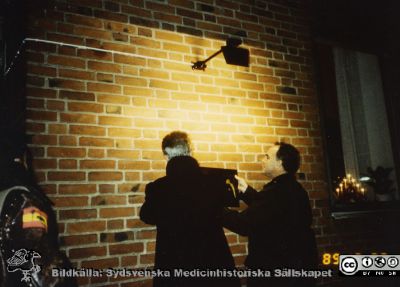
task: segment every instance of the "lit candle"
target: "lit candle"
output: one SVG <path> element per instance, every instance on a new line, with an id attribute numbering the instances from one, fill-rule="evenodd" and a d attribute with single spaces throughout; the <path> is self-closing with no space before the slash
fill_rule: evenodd
<path id="1" fill-rule="evenodd" d="M 339 184 L 340 188 L 341 193 L 343 190 L 343 184 L 341 183 Z"/>
<path id="2" fill-rule="evenodd" d="M 345 177 L 343 181 L 344 183 L 344 187 L 347 188 L 347 180 Z"/>
<path id="3" fill-rule="evenodd" d="M 365 190 L 364 188 L 361 188 L 361 192 L 364 196 Z"/>
<path id="4" fill-rule="evenodd" d="M 340 189 L 338 188 L 336 188 L 336 193 L 337 191 L 338 196 L 340 196 Z"/>

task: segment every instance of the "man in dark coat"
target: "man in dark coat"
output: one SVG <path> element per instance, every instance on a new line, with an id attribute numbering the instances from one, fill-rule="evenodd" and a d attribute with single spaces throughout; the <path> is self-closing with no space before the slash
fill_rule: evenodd
<path id="1" fill-rule="evenodd" d="M 209 286 L 221 287 L 228 286 L 240 286 L 238 278 L 198 277 L 185 278 L 180 276 L 175 276 L 174 270 L 197 270 L 233 269 L 235 265 L 222 226 L 221 217 L 222 197 L 206 183 L 205 179 L 201 172 L 198 162 L 190 155 L 190 143 L 186 133 L 178 132 L 173 132 L 164 138 L 162 145 L 163 152 L 168 158 L 168 163 L 166 169 L 166 176 L 148 184 L 145 191 L 146 197 L 140 212 L 140 219 L 148 224 L 157 225 L 155 268 L 162 270 L 170 270 L 172 278 L 154 278 L 153 285 L 157 287 L 171 286 L 188 287 L 196 286 L 200 287 Z"/>
<path id="2" fill-rule="evenodd" d="M 298 150 L 288 143 L 278 143 L 269 149 L 262 162 L 265 174 L 272 179 L 260 192 L 254 191 L 242 178 L 237 177 L 240 191 L 245 192 L 240 196 L 249 207 L 241 212 L 226 210 L 224 216 L 224 226 L 232 231 L 248 237 L 248 256 L 244 264 L 251 269 L 271 270 L 271 278 L 248 278 L 248 287 L 261 286 L 283 286 L 304 287 L 314 286 L 314 280 L 303 278 L 280 278 L 273 276 L 278 274 L 274 270 L 282 269 L 306 270 L 315 269 L 317 265 L 317 251 L 314 233 L 311 228 L 312 220 L 312 214 L 307 193 L 294 176 L 300 165 L 300 156 Z"/>

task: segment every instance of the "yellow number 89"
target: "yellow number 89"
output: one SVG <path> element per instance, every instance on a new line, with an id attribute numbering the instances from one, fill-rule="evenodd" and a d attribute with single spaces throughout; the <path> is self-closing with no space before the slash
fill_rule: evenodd
<path id="1" fill-rule="evenodd" d="M 333 264 L 334 265 L 338 265 L 339 261 L 339 253 L 332 253 L 334 254 L 328 253 L 324 253 L 323 256 L 322 261 L 323 265 L 329 265 Z"/>

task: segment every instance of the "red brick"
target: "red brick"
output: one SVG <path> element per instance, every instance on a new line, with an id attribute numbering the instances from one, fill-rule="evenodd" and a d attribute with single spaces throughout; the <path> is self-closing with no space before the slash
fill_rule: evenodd
<path id="1" fill-rule="evenodd" d="M 148 161 L 134 161 L 120 160 L 118 163 L 118 169 L 122 169 L 141 170 L 149 170 L 150 168 L 150 162 Z"/>
<path id="2" fill-rule="evenodd" d="M 44 55 L 42 53 L 26 52 L 26 56 L 28 60 L 28 62 L 44 63 Z"/>
<path id="3" fill-rule="evenodd" d="M 85 180 L 86 176 L 85 173 L 81 172 L 49 172 L 48 175 L 48 180 L 53 181 L 81 181 Z"/>
<path id="4" fill-rule="evenodd" d="M 118 158 L 134 159 L 138 159 L 140 154 L 139 151 L 123 150 L 107 150 L 107 156 L 113 158 L 113 157 Z"/>
<path id="5" fill-rule="evenodd" d="M 91 199 L 91 204 L 92 206 L 105 205 L 126 205 L 127 203 L 126 197 L 125 195 L 121 196 L 109 195 L 103 195 L 99 196 L 96 196 Z"/>
<path id="6" fill-rule="evenodd" d="M 85 49 L 79 49 L 77 54 L 78 54 L 79 57 L 96 60 L 105 61 L 112 61 L 112 53 L 104 51 L 93 50 Z"/>
<path id="7" fill-rule="evenodd" d="M 136 57 L 127 56 L 127 55 L 114 54 L 114 62 L 118 63 L 131 65 L 144 66 L 146 65 L 146 60 L 142 58 Z"/>
<path id="8" fill-rule="evenodd" d="M 88 197 L 86 196 L 81 196 L 77 197 L 60 197 L 52 198 L 52 202 L 54 203 L 56 208 L 69 207 L 80 207 L 87 206 L 88 204 Z"/>
<path id="9" fill-rule="evenodd" d="M 96 120 L 96 116 L 94 115 L 87 114 L 67 113 L 61 113 L 60 116 L 61 121 L 69 123 L 80 123 L 93 124 L 97 122 Z"/>
<path id="10" fill-rule="evenodd" d="M 160 49 L 161 47 L 160 43 L 159 41 L 155 41 L 144 37 L 130 37 L 130 43 L 134 44 L 136 46 L 143 46 L 147 48 Z"/>
<path id="11" fill-rule="evenodd" d="M 251 66 L 251 71 L 258 74 L 267 75 L 273 75 L 273 69 L 269 68 L 267 68 L 259 66 L 253 66 L 252 68 Z"/>
<path id="12" fill-rule="evenodd" d="M 285 126 L 287 127 L 289 123 L 289 121 L 285 119 L 277 119 L 272 118 L 268 119 L 268 125 L 271 126 Z"/>
<path id="13" fill-rule="evenodd" d="M 115 161 L 109 160 L 81 160 L 80 163 L 80 168 L 83 169 L 114 169 L 116 165 Z"/>
<path id="14" fill-rule="evenodd" d="M 239 169 L 242 171 L 261 171 L 262 167 L 261 164 L 257 163 L 243 163 L 239 164 Z"/>
<path id="15" fill-rule="evenodd" d="M 60 185 L 59 188 L 59 193 L 62 194 L 87 194 L 96 193 L 97 189 L 96 190 L 96 185 L 92 184 L 69 184 L 67 185 Z"/>
<path id="16" fill-rule="evenodd" d="M 45 131 L 45 125 L 43 124 L 29 122 L 27 123 L 26 124 L 27 132 L 30 133 L 41 133 Z"/>
<path id="17" fill-rule="evenodd" d="M 101 116 L 100 116 L 99 117 L 99 124 L 102 125 L 121 126 L 132 126 L 132 122 L 131 119 L 122 117 Z"/>
<path id="18" fill-rule="evenodd" d="M 140 253 L 144 251 L 144 247 L 143 243 L 131 243 L 129 244 L 124 244 L 110 245 L 109 247 L 109 251 L 111 255 L 120 254 L 125 254 L 130 253 L 128 254 L 135 253 Z"/>
<path id="19" fill-rule="evenodd" d="M 243 158 L 241 154 L 231 153 L 222 153 L 218 155 L 218 159 L 222 161 L 231 161 L 238 162 L 243 161 Z"/>
<path id="20" fill-rule="evenodd" d="M 84 258 L 86 259 L 92 257 L 94 257 L 105 256 L 107 253 L 106 247 L 102 246 L 104 247 L 90 247 L 75 249 L 71 249 L 69 252 L 69 257 L 72 259 Z"/>
<path id="21" fill-rule="evenodd" d="M 92 181 L 109 181 L 122 180 L 122 173 L 118 172 L 90 172 L 89 175 L 89 180 Z"/>
<path id="22" fill-rule="evenodd" d="M 85 221 L 69 223 L 67 225 L 67 230 L 69 234 L 72 234 L 85 232 L 89 232 L 104 231 L 106 226 L 106 221 L 96 221 L 90 220 L 92 221 Z"/>
<path id="23" fill-rule="evenodd" d="M 129 24 L 122 23 L 111 21 L 104 21 L 104 25 L 106 29 L 113 31 L 136 34 L 137 30 L 137 27 Z M 150 11 L 140 10 L 141 11 L 146 12 L 149 16 L 150 17 L 151 16 Z M 125 7 L 123 5 L 122 8 L 122 12 L 124 12 L 123 8 Z M 132 10 L 125 10 L 125 12 L 130 11 Z"/>
<path id="24" fill-rule="evenodd" d="M 65 134 L 67 130 L 67 125 L 61 124 L 48 124 L 48 129 L 50 134 Z"/>
<path id="25" fill-rule="evenodd" d="M 95 97 L 93 93 L 80 92 L 70 91 L 61 90 L 60 93 L 60 98 L 66 98 L 72 100 L 93 101 L 94 101 Z"/>
<path id="26" fill-rule="evenodd" d="M 60 111 L 64 111 L 65 107 L 65 103 L 61 101 L 48 100 L 47 103 L 47 110 L 53 110 Z"/>
<path id="27" fill-rule="evenodd" d="M 102 149 L 89 149 L 88 151 L 88 155 L 89 157 L 98 158 L 104 158 L 105 156 L 105 151 Z"/>
<path id="28" fill-rule="evenodd" d="M 51 78 L 53 79 L 48 79 L 48 84 L 50 87 L 61 88 L 69 89 L 74 90 L 78 90 L 80 91 L 85 90 L 85 84 L 83 81 L 71 80 L 64 79 L 58 78 Z"/>
<path id="29" fill-rule="evenodd" d="M 124 217 L 133 216 L 135 215 L 135 211 L 134 208 L 130 207 L 122 208 L 123 207 L 119 208 L 104 208 L 100 209 L 100 217 L 103 218 L 109 218 Z"/>
<path id="30" fill-rule="evenodd" d="M 127 222 L 127 228 L 140 228 L 147 227 L 150 226 L 144 223 L 144 222 L 139 219 L 128 219 Z"/>
<path id="31" fill-rule="evenodd" d="M 137 53 L 143 56 L 148 57 L 155 58 L 164 59 L 168 57 L 168 53 L 166 51 L 164 52 L 163 50 L 149 49 L 145 47 L 138 47 L 137 49 Z"/>
<path id="32" fill-rule="evenodd" d="M 158 140 L 135 140 L 134 143 L 135 148 L 138 149 L 142 149 L 140 150 L 147 149 L 156 149 L 156 150 L 160 149 L 160 141 Z"/>
<path id="33" fill-rule="evenodd" d="M 108 103 L 123 104 L 129 104 L 130 102 L 130 98 L 125 96 L 111 95 L 103 94 L 97 96 L 97 101 L 100 102 Z"/>
<path id="34" fill-rule="evenodd" d="M 112 40 L 112 37 L 111 32 L 97 29 L 88 28 L 79 26 L 75 26 L 74 31 L 74 35 L 79 36 L 83 36 L 93 38 L 100 40 Z"/>
<path id="35" fill-rule="evenodd" d="M 57 121 L 57 113 L 55 112 L 40 111 L 34 110 L 29 110 L 28 108 L 27 113 L 27 118 L 32 120 L 41 121 Z"/>
<path id="36" fill-rule="evenodd" d="M 83 44 L 83 40 L 81 37 L 77 37 L 61 34 L 56 33 L 52 33 L 48 32 L 47 35 L 47 40 L 64 43 L 74 44 L 78 45 L 82 45 Z"/>
<path id="37" fill-rule="evenodd" d="M 104 92 L 108 93 L 121 94 L 121 87 L 118 85 L 107 84 L 99 83 L 88 82 L 87 85 L 87 91 L 92 92 Z"/>
<path id="38" fill-rule="evenodd" d="M 73 136 L 60 136 L 59 138 L 59 142 L 60 146 L 76 146 L 77 144 L 77 138 Z"/>
<path id="39" fill-rule="evenodd" d="M 34 159 L 33 161 L 33 165 L 35 169 L 55 169 L 57 166 L 57 161 L 54 159 Z"/>
<path id="40" fill-rule="evenodd" d="M 179 86 L 177 83 L 175 83 L 168 81 L 157 80 L 151 79 L 150 82 L 149 86 L 152 88 L 156 88 L 172 90 L 178 90 Z"/>
<path id="41" fill-rule="evenodd" d="M 59 168 L 62 169 L 77 169 L 77 161 L 73 159 L 60 159 L 59 162 Z"/>
<path id="42" fill-rule="evenodd" d="M 217 153 L 203 152 L 196 152 L 196 157 L 199 161 L 203 162 L 204 161 L 216 161 L 217 159 Z"/>
<path id="43" fill-rule="evenodd" d="M 105 72 L 114 73 L 121 73 L 121 65 L 116 64 L 106 63 L 94 61 L 89 61 L 88 64 L 88 68 L 92 70 Z"/>
<path id="44" fill-rule="evenodd" d="M 81 148 L 69 148 L 49 147 L 47 153 L 48 156 L 51 157 L 83 157 L 87 154 L 86 153 L 85 149 Z"/>
<path id="45" fill-rule="evenodd" d="M 299 112 L 295 112 L 287 111 L 289 112 L 284 112 L 284 114 L 285 118 L 292 119 L 296 119 L 300 120 L 304 119 L 304 113 Z"/>
<path id="46" fill-rule="evenodd" d="M 69 103 L 68 104 L 68 110 L 70 111 L 87 112 L 100 113 L 104 111 L 104 106 L 101 104 L 89 103 L 75 102 L 71 102 Z"/>
<path id="47" fill-rule="evenodd" d="M 118 148 L 130 149 L 134 147 L 133 146 L 132 140 L 128 139 L 116 139 L 115 142 L 115 147 Z"/>
<path id="48" fill-rule="evenodd" d="M 57 32 L 63 34 L 72 34 L 73 32 L 74 26 L 70 24 L 64 23 L 58 23 L 57 26 Z M 63 55 L 71 55 L 76 56 L 76 48 L 61 46 L 63 47 L 59 47 L 58 52 Z M 53 36 L 54 38 L 54 34 L 52 34 Z"/>
<path id="49" fill-rule="evenodd" d="M 47 67 L 34 65 L 28 65 L 27 69 L 27 73 L 30 74 L 35 74 L 47 76 L 54 77 L 56 76 L 56 69 L 51 67 Z"/>
<path id="50" fill-rule="evenodd" d="M 78 70 L 64 69 L 59 69 L 59 76 L 65 78 L 71 78 L 85 80 L 93 80 L 94 78 L 94 73 L 90 72 L 82 71 Z"/>
<path id="51" fill-rule="evenodd" d="M 105 136 L 105 128 L 100 127 L 96 126 L 75 125 L 70 125 L 70 129 L 69 130 L 70 134 L 80 134 L 84 135 L 101 136 Z"/>
<path id="52" fill-rule="evenodd" d="M 108 147 L 113 147 L 114 145 L 114 141 L 113 139 L 103 138 L 98 138 L 84 137 L 80 137 L 79 141 L 79 145 L 82 146 L 89 146 Z"/>
<path id="53" fill-rule="evenodd" d="M 136 129 L 120 128 L 109 128 L 108 131 L 108 135 L 112 137 L 122 137 L 135 138 L 140 136 L 141 134 L 141 133 L 140 129 Z"/>
<path id="54" fill-rule="evenodd" d="M 142 158 L 145 160 L 159 160 L 163 158 L 163 155 L 161 150 L 159 151 L 143 151 L 142 154 Z"/>
<path id="55" fill-rule="evenodd" d="M 137 239 L 155 239 L 156 237 L 156 230 L 154 229 L 150 230 L 141 230 L 137 232 Z"/>
<path id="56" fill-rule="evenodd" d="M 106 113 L 109 114 L 122 114 L 122 107 L 120 106 L 115 106 L 107 105 L 106 108 Z M 125 111 L 127 108 L 124 109 L 124 110 Z"/>
<path id="57" fill-rule="evenodd" d="M 124 227 L 124 221 L 122 220 L 107 220 L 107 229 L 110 230 L 119 229 L 123 229 Z"/>
<path id="58" fill-rule="evenodd" d="M 211 150 L 211 151 L 216 152 L 237 152 L 236 145 L 232 144 L 220 144 L 218 145 L 212 145 Z"/>
<path id="59" fill-rule="evenodd" d="M 296 131 L 296 130 L 289 128 L 277 128 L 276 130 L 276 134 L 278 135 L 282 135 L 295 136 L 297 134 Z"/>
<path id="60" fill-rule="evenodd" d="M 138 256 L 124 256 L 121 258 L 122 266 L 131 267 L 137 266 L 138 262 Z M 128 287 L 127 285 L 126 287 Z"/>
<path id="61" fill-rule="evenodd" d="M 37 134 L 32 137 L 32 142 L 33 144 L 42 145 L 57 145 L 57 136 L 53 135 L 43 135 Z"/>
<path id="62" fill-rule="evenodd" d="M 154 264 L 154 256 L 156 255 L 152 254 L 147 254 L 145 255 L 140 255 L 140 264 Z"/>
<path id="63" fill-rule="evenodd" d="M 103 25 L 102 20 L 96 18 L 79 15 L 74 14 L 70 14 L 66 16 L 67 21 L 70 23 L 87 26 L 91 27 L 102 28 Z"/>
<path id="64" fill-rule="evenodd" d="M 306 121 L 295 120 L 291 120 L 290 123 L 291 126 L 294 127 L 306 128 L 310 128 L 311 126 L 310 122 Z"/>
<path id="65" fill-rule="evenodd" d="M 114 42 L 113 43 L 105 42 L 103 45 L 104 49 L 108 50 L 124 52 L 125 53 L 135 54 L 137 49 L 135 46 L 127 44 L 118 44 Z"/>
<path id="66" fill-rule="evenodd" d="M 62 56 L 49 55 L 47 61 L 49 64 L 53 64 L 57 65 L 73 67 L 78 68 L 85 68 L 86 66 L 86 64 L 84 60 L 80 59 Z"/>
<path id="67" fill-rule="evenodd" d="M 247 251 L 246 244 L 235 244 L 237 245 L 230 246 L 231 251 L 233 255 L 240 254 L 247 254 Z"/>
<path id="68" fill-rule="evenodd" d="M 128 180 L 132 181 L 136 181 L 140 180 L 140 173 L 138 172 L 126 172 L 125 175 L 125 179 Z"/>
<path id="69" fill-rule="evenodd" d="M 65 245 L 69 246 L 78 245 L 78 246 L 83 244 L 81 243 L 84 242 L 86 244 L 97 243 L 97 235 L 95 234 L 91 234 L 87 235 L 81 235 L 65 236 L 61 238 Z M 79 217 L 76 218 L 79 219 Z"/>
<path id="70" fill-rule="evenodd" d="M 84 218 L 88 219 L 89 218 L 97 218 L 97 210 L 95 209 L 71 209 L 69 210 L 60 210 L 59 212 L 60 216 L 60 220 L 76 219 L 80 219 Z M 96 241 L 98 240 L 93 240 Z M 89 243 L 91 242 L 86 242 Z"/>

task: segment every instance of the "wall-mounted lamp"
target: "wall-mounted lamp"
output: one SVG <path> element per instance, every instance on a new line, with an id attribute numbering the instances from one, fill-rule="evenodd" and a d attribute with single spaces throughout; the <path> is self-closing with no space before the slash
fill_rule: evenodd
<path id="1" fill-rule="evenodd" d="M 222 52 L 224 56 L 225 60 L 227 64 L 236 65 L 247 67 L 249 66 L 249 49 L 239 48 L 237 47 L 243 42 L 239 39 L 235 38 L 228 38 L 226 41 L 226 46 L 222 46 L 220 50 L 213 54 L 205 60 L 201 61 L 194 62 L 192 66 L 192 70 L 205 70 L 207 66 L 206 67 L 206 62 L 207 62 Z"/>

